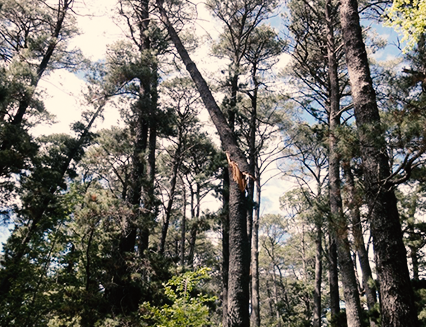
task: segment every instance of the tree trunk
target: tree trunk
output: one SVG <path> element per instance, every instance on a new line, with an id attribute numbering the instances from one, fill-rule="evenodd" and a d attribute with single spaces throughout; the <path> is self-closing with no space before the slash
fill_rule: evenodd
<path id="1" fill-rule="evenodd" d="M 168 230 L 171 214 L 173 204 L 175 196 L 175 191 L 179 168 L 182 160 L 181 156 L 182 140 L 182 131 L 179 131 L 179 137 L 178 146 L 176 151 L 173 165 L 170 186 L 169 198 L 167 206 L 165 209 L 165 218 L 163 223 L 161 237 L 160 242 L 159 253 L 163 255 L 165 250 L 165 246 Z"/>
<path id="2" fill-rule="evenodd" d="M 338 265 L 337 250 L 336 243 L 333 237 L 330 232 L 329 237 L 329 244 L 328 263 L 329 265 L 328 270 L 328 274 L 330 294 L 330 305 L 331 319 L 335 318 L 340 312 L 340 302 L 338 280 Z"/>
<path id="3" fill-rule="evenodd" d="M 222 285 L 223 283 L 222 292 L 222 326 L 228 326 L 227 320 L 228 314 L 228 286 L 229 264 L 229 185 L 230 183 L 228 169 L 225 168 L 223 174 L 223 196 L 222 229 L 222 254 L 223 258 L 222 265 Z"/>
<path id="4" fill-rule="evenodd" d="M 342 0 L 340 10 L 343 37 L 354 105 L 354 109 L 362 156 L 365 188 L 371 231 L 374 247 L 377 273 L 380 284 L 382 325 L 387 327 L 418 326 L 418 321 L 414 304 L 406 257 L 406 251 L 402 239 L 402 235 L 396 198 L 392 186 L 384 182 L 390 176 L 390 170 L 384 137 L 377 105 L 375 92 L 373 88 L 365 46 L 363 41 L 358 12 L 358 4 L 356 0 Z"/>
<path id="5" fill-rule="evenodd" d="M 168 33 L 189 73 L 195 84 L 203 102 L 218 132 L 221 141 L 222 147 L 225 152 L 229 153 L 231 160 L 238 164 L 239 170 L 243 173 L 249 173 L 249 166 L 243 152 L 239 147 L 235 136 L 232 130 L 228 124 L 222 112 L 218 106 L 207 84 L 195 64 L 191 59 L 187 51 L 183 45 L 176 31 L 169 21 L 167 14 L 163 6 L 163 0 L 157 0 L 157 4 L 160 11 L 162 21 L 165 25 L 168 31 Z"/>
<path id="6" fill-rule="evenodd" d="M 250 245 L 251 259 L 251 317 L 252 327 L 260 327 L 259 287 L 258 260 L 258 234 L 260 213 L 259 208 L 261 199 L 260 194 L 261 189 L 260 182 L 259 170 L 256 168 L 258 163 L 257 160 L 256 137 L 257 117 L 257 106 L 259 83 L 256 76 L 257 72 L 257 66 L 254 62 L 251 76 L 254 86 L 253 93 L 251 96 L 251 114 L 250 121 L 249 138 L 248 142 L 249 146 L 249 162 L 250 174 L 257 177 L 256 183 L 254 180 L 250 179 L 248 184 L 247 207 L 248 239 Z M 254 208 L 254 199 L 255 183 L 256 185 L 256 205 Z"/>
<path id="7" fill-rule="evenodd" d="M 320 327 L 321 325 L 322 310 L 321 309 L 321 294 L 322 272 L 322 225 L 320 222 L 316 224 L 316 233 L 317 233 L 315 241 L 316 245 L 315 262 L 315 287 L 314 292 L 313 327 Z"/>
<path id="8" fill-rule="evenodd" d="M 376 290 L 374 287 L 370 287 L 370 281 L 372 281 L 372 274 L 368 254 L 365 246 L 360 215 L 359 206 L 360 204 L 356 202 L 358 197 L 356 193 L 354 179 L 349 162 L 344 162 L 343 166 L 346 180 L 346 188 L 349 194 L 350 199 L 348 205 L 350 212 L 352 223 L 352 232 L 355 246 L 362 273 L 363 290 L 365 291 L 368 309 L 371 310 L 375 305 L 376 301 Z"/>
<path id="9" fill-rule="evenodd" d="M 149 103 L 149 118 L 148 125 L 149 129 L 148 150 L 146 193 L 144 200 L 144 207 L 146 210 L 145 219 L 140 227 L 139 236 L 139 252 L 142 258 L 145 256 L 145 252 L 148 248 L 149 244 L 149 238 L 150 230 L 155 221 L 157 210 L 155 203 L 155 184 L 156 162 L 156 156 L 157 124 L 157 119 L 156 114 L 158 102 L 157 88 L 158 80 L 157 64 L 153 64 L 152 71 L 152 84 L 150 90 L 151 101 Z M 148 6 L 146 4 L 146 10 L 148 10 Z"/>
<path id="10" fill-rule="evenodd" d="M 276 327 L 281 327 L 281 319 L 280 314 L 278 309 L 278 305 L 279 301 L 277 285 L 275 267 L 275 263 L 273 269 L 272 274 L 273 282 L 274 300 L 275 314 L 277 323 Z"/>
<path id="11" fill-rule="evenodd" d="M 230 186 L 229 220 L 229 265 L 228 288 L 228 327 L 246 327 L 250 325 L 249 314 L 249 259 L 247 233 L 246 214 L 245 197 L 244 192 L 241 192 L 237 183 L 231 181 Z M 229 168 L 229 174 L 232 175 L 232 168 Z"/>
<path id="12" fill-rule="evenodd" d="M 186 210 L 187 202 L 186 191 L 186 187 L 182 179 L 183 189 L 183 206 L 182 210 L 183 210 L 182 216 L 181 233 L 181 261 L 182 273 L 185 272 L 185 249 L 186 229 Z"/>
<path id="13" fill-rule="evenodd" d="M 260 303 L 259 280 L 259 231 L 260 213 L 261 191 L 260 177 L 257 172 L 256 189 L 256 204 L 254 212 L 253 227 L 252 233 L 251 260 L 251 327 L 260 327 Z"/>
<path id="14" fill-rule="evenodd" d="M 412 262 L 413 270 L 413 280 L 419 281 L 419 263 L 417 255 L 417 248 L 414 246 L 409 246 L 410 252 L 410 257 Z"/>
<path id="15" fill-rule="evenodd" d="M 326 0 L 326 14 L 328 67 L 330 88 L 329 129 L 329 168 L 330 208 L 332 223 L 332 232 L 336 241 L 339 260 L 338 259 L 344 291 L 344 295 L 348 327 L 361 327 L 361 308 L 353 262 L 351 257 L 347 231 L 348 227 L 346 219 L 343 213 L 340 184 L 340 162 L 337 142 L 336 131 L 340 124 L 340 112 L 339 86 L 337 64 L 335 53 L 335 44 L 333 24 L 331 17 L 331 13 L 332 7 L 331 0 Z"/>

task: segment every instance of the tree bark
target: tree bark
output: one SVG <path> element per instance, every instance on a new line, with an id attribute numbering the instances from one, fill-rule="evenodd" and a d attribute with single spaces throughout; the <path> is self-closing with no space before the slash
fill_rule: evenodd
<path id="1" fill-rule="evenodd" d="M 372 279 L 372 274 L 369 259 L 364 240 L 360 215 L 359 206 L 360 204 L 356 200 L 358 197 L 356 193 L 354 179 L 349 162 L 344 162 L 343 165 L 346 182 L 346 186 L 350 199 L 348 206 L 349 207 L 352 223 L 352 232 L 354 239 L 355 249 L 357 253 L 362 273 L 363 290 L 365 291 L 368 309 L 371 310 L 377 301 L 376 296 L 376 290 L 374 287 L 370 287 L 370 282 Z"/>
<path id="2" fill-rule="evenodd" d="M 331 18 L 332 5 L 331 0 L 327 0 L 325 11 L 326 16 L 327 42 L 328 68 L 330 91 L 329 99 L 330 103 L 329 112 L 329 173 L 330 201 L 330 209 L 333 229 L 331 230 L 336 241 L 339 263 L 343 286 L 347 320 L 348 327 L 361 327 L 361 308 L 355 273 L 353 263 L 350 252 L 350 245 L 348 239 L 348 225 L 343 211 L 341 194 L 340 165 L 336 133 L 337 129 L 340 125 L 340 110 L 339 87 L 337 61 L 335 54 L 335 44 L 333 22 Z"/>
<path id="3" fill-rule="evenodd" d="M 222 254 L 223 258 L 222 265 L 222 285 L 223 283 L 222 292 L 222 326 L 228 326 L 227 320 L 228 314 L 228 287 L 229 265 L 229 185 L 230 183 L 228 169 L 225 168 L 223 174 L 223 196 L 222 229 Z"/>
<path id="4" fill-rule="evenodd" d="M 249 314 L 249 258 L 247 232 L 245 196 L 244 192 L 241 192 L 237 183 L 231 181 L 230 186 L 230 192 L 229 215 L 230 219 L 229 234 L 229 250 L 230 248 L 229 261 L 228 292 L 228 327 L 245 327 L 250 325 Z M 229 174 L 232 175 L 232 168 L 229 168 Z"/>
<path id="5" fill-rule="evenodd" d="M 362 156 L 366 198 L 369 211 L 369 218 L 375 253 L 376 268 L 380 285 L 382 325 L 387 327 L 418 326 L 418 321 L 414 304 L 406 257 L 406 251 L 402 239 L 402 235 L 396 198 L 391 184 L 385 182 L 390 175 L 390 170 L 384 137 L 377 105 L 375 92 L 373 88 L 365 46 L 363 41 L 358 12 L 358 4 L 356 0 L 342 0 L 340 10 L 343 37 L 354 105 L 354 109 Z"/>
<path id="6" fill-rule="evenodd" d="M 314 296 L 313 323 L 313 327 L 320 327 L 321 325 L 322 310 L 321 309 L 321 294 L 322 272 L 322 225 L 319 221 L 316 225 L 316 233 L 317 233 L 315 241 L 316 246 L 315 259 L 315 275 Z"/>
<path id="7" fill-rule="evenodd" d="M 330 310 L 332 318 L 336 317 L 340 311 L 340 302 L 338 280 L 338 265 L 337 250 L 336 243 L 333 237 L 330 232 L 329 237 L 328 270 L 328 274 L 330 294 L 329 293 L 330 299 Z"/>
<path id="8" fill-rule="evenodd" d="M 260 177 L 257 172 L 256 189 L 256 205 L 254 210 L 253 221 L 252 237 L 251 242 L 252 242 L 251 251 L 251 327 L 260 327 L 260 303 L 259 280 L 259 231 L 260 213 L 261 191 Z"/>

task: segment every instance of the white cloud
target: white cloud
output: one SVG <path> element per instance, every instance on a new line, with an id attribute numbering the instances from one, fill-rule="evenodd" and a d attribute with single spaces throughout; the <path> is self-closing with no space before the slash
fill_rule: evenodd
<path id="1" fill-rule="evenodd" d="M 212 16 L 210 10 L 206 6 L 204 1 L 194 1 L 197 6 L 197 14 L 196 28 L 195 32 L 197 36 L 202 37 L 206 35 L 212 39 L 217 39 L 219 36 L 222 30 L 220 22 Z"/>
<path id="2" fill-rule="evenodd" d="M 279 59 L 278 61 L 273 67 L 274 72 L 278 72 L 279 73 L 281 71 L 290 63 L 291 59 L 291 55 L 287 53 L 283 53 L 278 57 Z"/>
<path id="3" fill-rule="evenodd" d="M 77 24 L 81 34 L 77 36 L 71 41 L 70 46 L 75 46 L 81 49 L 84 55 L 94 61 L 103 59 L 105 56 L 107 45 L 115 42 L 123 37 L 123 33 L 119 27 L 113 23 L 112 18 L 117 6 L 115 0 L 92 0 L 88 1 L 85 1 L 85 4 L 74 9 L 78 13 L 77 20 Z"/>
<path id="4" fill-rule="evenodd" d="M 36 135 L 56 133 L 70 133 L 69 124 L 80 119 L 81 109 L 80 107 L 81 91 L 85 83 L 75 75 L 63 70 L 60 71 L 55 71 L 41 80 L 39 84 L 39 89 L 43 91 L 47 95 L 43 101 L 48 112 L 56 116 L 57 123 L 52 125 L 44 124 L 40 124 L 33 129 L 33 134 Z"/>

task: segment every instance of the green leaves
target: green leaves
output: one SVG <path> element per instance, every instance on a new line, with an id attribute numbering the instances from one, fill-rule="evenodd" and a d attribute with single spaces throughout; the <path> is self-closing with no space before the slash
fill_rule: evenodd
<path id="1" fill-rule="evenodd" d="M 394 0 L 391 8 L 386 13 L 385 17 L 387 26 L 396 27 L 397 30 L 403 35 L 402 42 L 406 41 L 408 43 L 402 52 L 406 52 L 414 47 L 424 33 L 426 26 L 426 0 Z"/>
<path id="2" fill-rule="evenodd" d="M 153 321 L 155 327 L 173 327 L 182 326 L 201 327 L 209 324 L 209 309 L 206 304 L 207 303 L 216 301 L 216 297 L 200 293 L 196 294 L 197 287 L 201 286 L 205 280 L 210 279 L 208 273 L 211 269 L 205 267 L 193 272 L 187 272 L 179 276 L 175 276 L 165 284 L 165 294 L 172 304 L 166 304 L 161 307 L 153 306 L 147 302 L 142 303 L 140 310 L 142 319 Z"/>

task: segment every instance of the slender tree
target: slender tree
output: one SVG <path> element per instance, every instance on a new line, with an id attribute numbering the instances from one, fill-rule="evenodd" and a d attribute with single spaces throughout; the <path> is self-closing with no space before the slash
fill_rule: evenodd
<path id="1" fill-rule="evenodd" d="M 245 190 L 245 175 L 249 177 L 249 169 L 247 161 L 243 153 L 237 143 L 235 137 L 224 116 L 212 95 L 210 89 L 186 50 L 174 28 L 171 24 L 168 18 L 167 12 L 163 6 L 163 1 L 158 0 L 157 4 L 160 11 L 162 21 L 167 28 L 169 35 L 177 50 L 182 60 L 195 83 L 203 101 L 218 132 L 222 143 L 222 147 L 228 156 L 229 168 L 229 172 L 234 181 L 230 183 L 230 201 L 229 206 L 230 228 L 229 244 L 230 248 L 228 292 L 228 326 L 249 326 L 249 259 L 247 233 L 244 188 Z"/>

